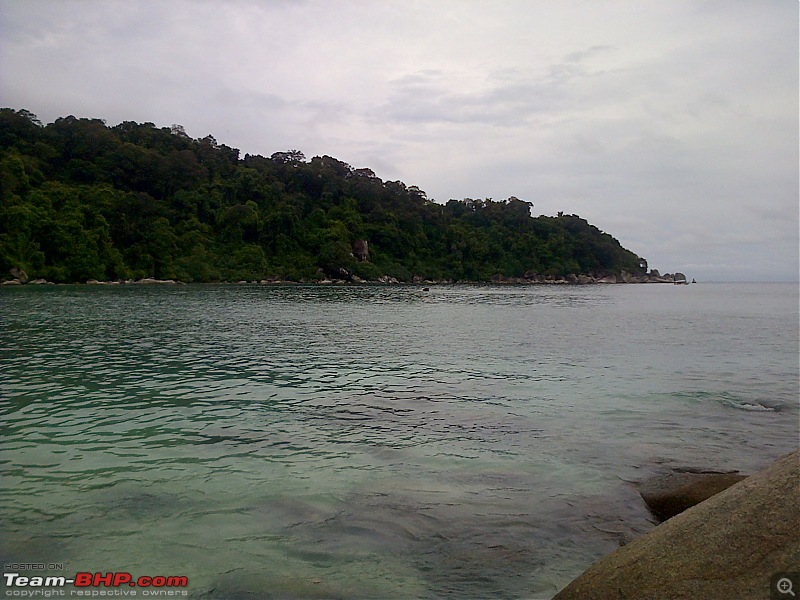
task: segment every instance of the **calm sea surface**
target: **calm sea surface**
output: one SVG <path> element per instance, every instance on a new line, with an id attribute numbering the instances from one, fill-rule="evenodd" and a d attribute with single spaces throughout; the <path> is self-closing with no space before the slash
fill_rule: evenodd
<path id="1" fill-rule="evenodd" d="M 675 465 L 754 471 L 798 445 L 798 285 L 699 284 L 687 286 L 657 285 L 497 287 L 419 287 L 225 286 L 30 286 L 0 289 L 0 374 L 2 510 L 0 557 L 4 562 L 63 563 L 65 576 L 78 571 L 126 571 L 135 575 L 186 575 L 191 597 L 215 599 L 300 598 L 549 598 L 598 557 L 654 527 L 633 483 Z"/>

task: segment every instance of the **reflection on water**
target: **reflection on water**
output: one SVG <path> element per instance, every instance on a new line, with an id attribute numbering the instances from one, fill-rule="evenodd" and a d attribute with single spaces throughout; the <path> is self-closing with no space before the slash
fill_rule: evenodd
<path id="1" fill-rule="evenodd" d="M 671 463 L 754 470 L 797 444 L 797 288 L 788 285 L 730 290 L 730 286 L 434 287 L 427 292 L 415 287 L 191 286 L 174 288 L 65 286 L 0 290 L 2 309 L 2 465 L 4 514 L 0 547 L 3 561 L 67 563 L 77 570 L 187 574 L 193 596 L 211 598 L 550 597 L 593 560 L 653 526 L 631 482 Z"/>

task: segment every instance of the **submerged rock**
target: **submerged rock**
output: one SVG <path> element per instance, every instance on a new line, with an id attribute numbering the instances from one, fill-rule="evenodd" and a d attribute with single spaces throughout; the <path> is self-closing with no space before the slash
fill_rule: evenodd
<path id="1" fill-rule="evenodd" d="M 661 524 L 652 531 L 600 560 L 554 597 L 559 600 L 575 599 L 640 598 L 701 598 L 709 600 L 736 598 L 770 598 L 770 579 L 777 572 L 795 570 L 800 563 L 800 514 L 797 509 L 800 498 L 800 450 L 783 457 L 770 466 Z"/>
<path id="2" fill-rule="evenodd" d="M 746 476 L 736 473 L 702 472 L 677 472 L 655 477 L 644 482 L 639 487 L 639 493 L 653 514 L 662 520 L 666 520 L 711 497 L 746 478 Z"/>

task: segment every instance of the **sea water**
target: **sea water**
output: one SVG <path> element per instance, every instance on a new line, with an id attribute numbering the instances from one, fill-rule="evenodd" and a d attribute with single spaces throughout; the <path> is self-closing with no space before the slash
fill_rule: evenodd
<path id="1" fill-rule="evenodd" d="M 0 378 L 2 502 L 0 557 L 4 565 L 36 562 L 52 573 L 107 572 L 188 577 L 188 597 L 216 599 L 300 598 L 549 598 L 595 560 L 655 526 L 634 485 L 646 476 L 675 467 L 756 470 L 798 446 L 798 285 L 697 284 L 689 285 L 504 286 L 298 286 L 246 285 L 164 286 L 7 286 L 0 290 Z"/>

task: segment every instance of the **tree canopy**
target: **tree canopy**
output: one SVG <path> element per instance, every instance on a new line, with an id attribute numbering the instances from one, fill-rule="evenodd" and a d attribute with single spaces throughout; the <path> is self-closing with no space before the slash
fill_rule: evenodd
<path id="1" fill-rule="evenodd" d="M 399 181 L 383 181 L 367 168 L 355 168 L 330 156 L 307 158 L 298 150 L 240 157 L 240 150 L 218 143 L 212 135 L 192 140 L 181 125 L 160 128 L 151 123 L 124 122 L 110 128 L 102 120 L 64 117 L 44 126 L 30 111 L 1 108 L 0 113 L 0 273 L 15 268 L 58 283 L 150 277 L 197 282 L 275 279 L 313 281 L 327 276 L 375 280 L 386 275 L 406 282 L 414 279 L 488 281 L 495 277 L 595 275 L 641 272 L 642 260 L 608 235 L 575 215 L 531 216 L 532 204 L 514 197 L 499 201 L 469 198 L 440 204 L 428 199 L 424 191 Z"/>

